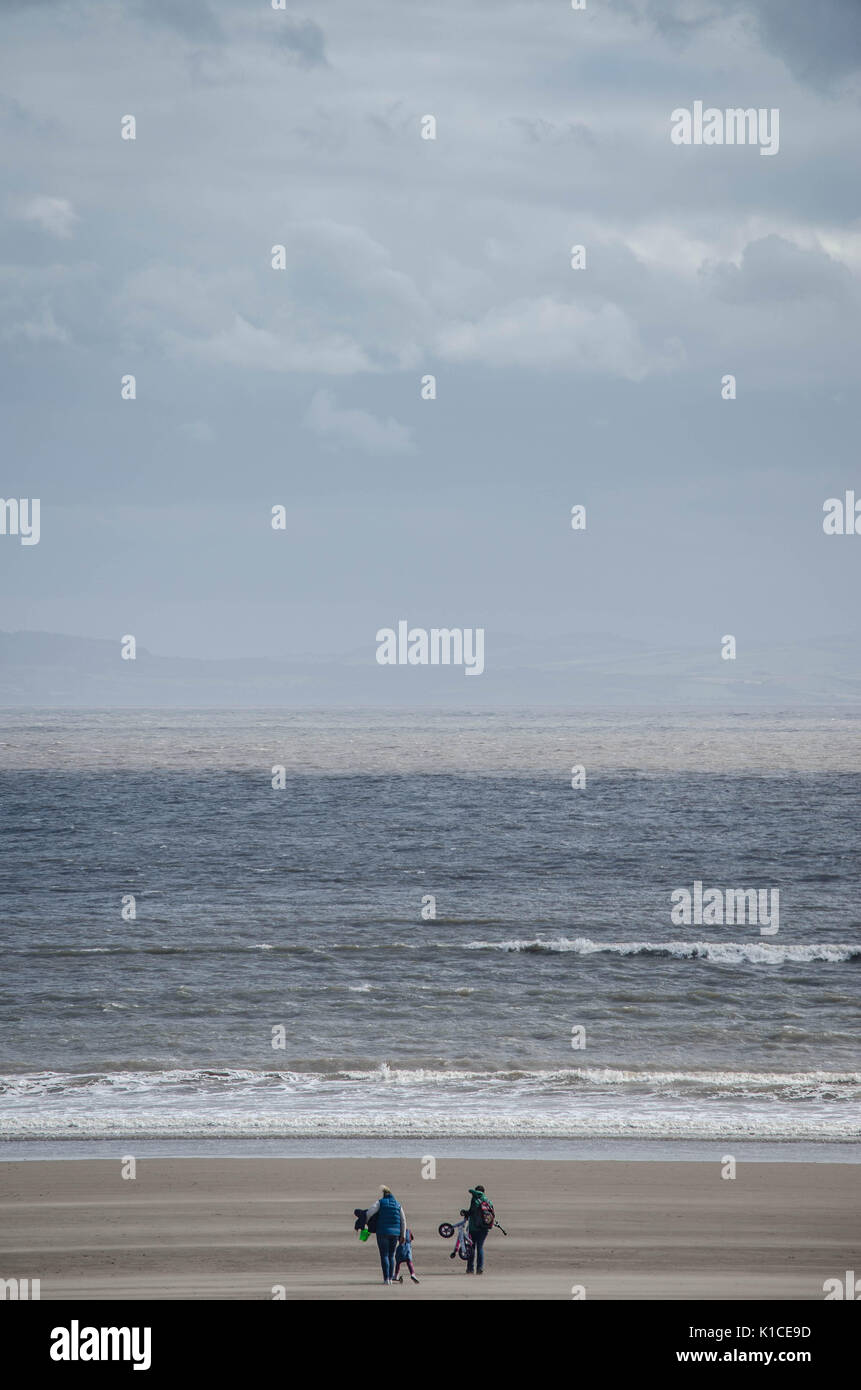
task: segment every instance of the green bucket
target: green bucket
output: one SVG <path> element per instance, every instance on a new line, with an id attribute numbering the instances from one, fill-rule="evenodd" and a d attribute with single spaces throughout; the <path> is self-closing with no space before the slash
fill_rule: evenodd
<path id="1" fill-rule="evenodd" d="M 360 1231 L 359 1236 L 360 1241 L 366 1242 L 368 1240 L 370 1232 L 366 1227 Z"/>

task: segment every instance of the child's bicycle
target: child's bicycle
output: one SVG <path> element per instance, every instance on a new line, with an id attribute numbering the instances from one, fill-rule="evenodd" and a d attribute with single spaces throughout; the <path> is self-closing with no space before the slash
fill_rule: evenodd
<path id="1" fill-rule="evenodd" d="M 437 1231 L 441 1237 L 447 1239 L 457 1233 L 454 1249 L 450 1253 L 450 1258 L 454 1259 L 458 1256 L 463 1260 L 467 1261 L 472 1253 L 474 1243 L 466 1227 L 468 1213 L 461 1210 L 462 1220 L 458 1223 L 454 1224 L 446 1222 L 440 1224 Z"/>
<path id="2" fill-rule="evenodd" d="M 462 1220 L 455 1224 L 444 1222 L 438 1228 L 439 1235 L 443 1238 L 448 1239 L 457 1232 L 457 1236 L 454 1249 L 450 1253 L 450 1258 L 454 1259 L 458 1256 L 465 1261 L 469 1260 L 473 1250 L 474 1244 L 473 1240 L 467 1229 L 467 1223 L 468 1211 L 461 1209 Z M 495 1219 L 493 1225 L 506 1236 L 507 1232 Z"/>

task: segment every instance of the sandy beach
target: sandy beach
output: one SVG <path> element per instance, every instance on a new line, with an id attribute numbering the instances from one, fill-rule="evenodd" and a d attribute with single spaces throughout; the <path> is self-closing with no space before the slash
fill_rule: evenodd
<path id="1" fill-rule="evenodd" d="M 419 1159 L 152 1158 L 138 1161 L 136 1179 L 122 1179 L 120 1159 L 0 1162 L 0 1278 L 39 1278 L 44 1299 L 271 1299 L 280 1284 L 287 1299 L 374 1300 L 479 1299 L 571 1299 L 573 1286 L 582 1284 L 588 1299 L 823 1299 L 822 1282 L 859 1266 L 858 1166 L 846 1164 L 740 1163 L 735 1180 L 722 1180 L 720 1163 L 440 1159 L 434 1180 L 422 1180 Z M 381 1180 L 394 1187 L 415 1234 L 414 1255 L 420 1285 L 382 1286 L 374 1238 L 365 1246 L 352 1229 L 352 1209 L 372 1202 Z M 486 1246 L 487 1271 L 481 1279 L 468 1277 L 436 1229 L 442 1220 L 456 1220 L 469 1185 L 485 1183 L 509 1236 L 494 1231 Z"/>

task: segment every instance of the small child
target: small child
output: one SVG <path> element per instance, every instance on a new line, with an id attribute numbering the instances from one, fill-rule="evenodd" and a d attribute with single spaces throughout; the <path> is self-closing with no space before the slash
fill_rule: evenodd
<path id="1" fill-rule="evenodd" d="M 406 1263 L 410 1274 L 411 1281 L 417 1284 L 419 1281 L 415 1273 L 412 1257 L 412 1246 L 413 1234 L 411 1230 L 407 1229 L 403 1241 L 398 1244 L 395 1253 L 395 1269 L 394 1282 L 403 1283 L 403 1276 L 399 1274 L 401 1264 Z"/>

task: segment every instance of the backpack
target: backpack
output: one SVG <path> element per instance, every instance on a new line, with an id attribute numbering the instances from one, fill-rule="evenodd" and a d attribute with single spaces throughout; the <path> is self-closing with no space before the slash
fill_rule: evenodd
<path id="1" fill-rule="evenodd" d="M 483 1223 L 488 1229 L 493 1227 L 495 1220 L 495 1215 L 493 1205 L 489 1200 L 486 1199 L 479 1202 L 478 1209 L 478 1216 Z"/>

